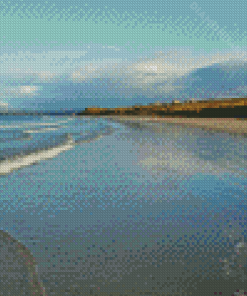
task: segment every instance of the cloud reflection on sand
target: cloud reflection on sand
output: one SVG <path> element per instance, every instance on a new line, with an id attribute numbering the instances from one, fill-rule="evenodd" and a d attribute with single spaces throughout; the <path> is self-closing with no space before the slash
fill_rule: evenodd
<path id="1" fill-rule="evenodd" d="M 239 167 L 243 166 L 244 159 L 240 158 L 240 165 L 236 155 L 228 155 L 229 151 L 228 146 L 232 148 L 231 140 L 228 136 L 228 142 L 225 134 L 209 133 L 199 129 L 194 129 L 173 125 L 167 125 L 166 123 L 148 122 L 141 122 L 137 119 L 132 121 L 117 121 L 127 127 L 131 128 L 133 133 L 128 136 L 133 138 L 135 142 L 140 142 L 139 161 L 136 163 L 146 170 L 150 171 L 154 175 L 158 175 L 162 171 L 167 173 L 169 172 L 184 176 L 190 176 L 198 174 L 211 175 L 222 177 L 228 174 L 234 176 L 247 178 L 247 173 Z M 221 143 L 225 141 L 225 148 L 221 152 L 223 157 L 217 157 L 217 142 Z M 203 150 L 215 157 L 205 157 Z M 198 139 L 204 140 L 204 146 L 199 144 Z M 187 136 L 190 142 L 186 143 Z M 150 136 L 152 140 L 147 140 Z M 234 149 L 238 148 L 236 144 Z M 215 149 L 213 145 L 215 143 Z"/>
<path id="2" fill-rule="evenodd" d="M 178 172 L 180 174 L 192 175 L 197 173 L 201 173 L 218 175 L 225 172 L 227 173 L 228 171 L 216 165 L 214 165 L 209 161 L 204 161 L 188 153 L 182 152 L 174 149 L 168 150 L 164 153 L 160 153 L 157 157 L 149 157 L 143 160 L 141 160 L 139 164 L 146 168 L 146 169 L 150 169 L 154 172 L 161 170 L 170 170 Z"/>

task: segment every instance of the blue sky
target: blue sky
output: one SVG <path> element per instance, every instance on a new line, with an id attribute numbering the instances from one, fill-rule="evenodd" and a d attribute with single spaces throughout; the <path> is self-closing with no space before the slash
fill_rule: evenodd
<path id="1" fill-rule="evenodd" d="M 210 98 L 247 96 L 246 64 L 247 60 L 247 47 L 246 20 L 247 1 L 238 1 L 238 5 L 231 1 L 169 1 L 158 0 L 148 1 L 124 1 L 96 0 L 87 2 L 75 0 L 65 1 L 58 0 L 50 1 L 0 1 L 0 108 L 53 109 L 82 109 L 88 106 L 111 107 L 138 104 L 146 104 L 156 101 L 169 101 L 174 98 L 185 99 L 192 96 L 198 98 Z"/>

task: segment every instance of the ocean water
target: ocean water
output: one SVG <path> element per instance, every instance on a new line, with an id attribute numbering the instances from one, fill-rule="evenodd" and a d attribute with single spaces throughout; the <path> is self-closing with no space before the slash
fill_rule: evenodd
<path id="1" fill-rule="evenodd" d="M 59 116 L 9 116 L 0 117 L 0 229 L 8 232 L 28 247 L 38 263 L 38 273 L 48 295 L 206 295 L 240 295 L 247 291 L 247 190 L 247 140 L 244 136 L 203 130 L 198 128 L 188 128 L 162 123 L 121 123 L 105 118 Z"/>

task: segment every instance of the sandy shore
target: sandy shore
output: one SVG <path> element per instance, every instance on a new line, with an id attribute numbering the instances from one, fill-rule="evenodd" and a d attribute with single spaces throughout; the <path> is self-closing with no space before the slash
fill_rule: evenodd
<path id="1" fill-rule="evenodd" d="M 104 116 L 104 118 L 108 118 L 115 121 L 120 122 L 138 122 L 138 123 L 142 122 L 144 123 L 149 122 L 156 123 L 158 122 L 175 124 L 184 126 L 185 127 L 202 128 L 208 130 L 239 134 L 243 134 L 243 135 L 247 134 L 247 120 L 238 119 L 232 118 L 160 118 L 129 116 L 113 117 L 115 116 Z"/>

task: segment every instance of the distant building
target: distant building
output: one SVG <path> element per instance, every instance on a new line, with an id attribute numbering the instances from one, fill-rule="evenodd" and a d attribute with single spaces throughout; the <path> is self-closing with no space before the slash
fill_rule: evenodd
<path id="1" fill-rule="evenodd" d="M 189 103 L 195 103 L 197 101 L 193 98 L 191 99 L 190 99 L 184 102 Z"/>
<path id="2" fill-rule="evenodd" d="M 172 103 L 175 104 L 180 103 L 180 101 L 178 100 L 173 100 Z"/>
<path id="3" fill-rule="evenodd" d="M 159 101 L 154 102 L 156 103 L 150 103 L 151 106 L 161 106 L 163 104 Z"/>
<path id="4" fill-rule="evenodd" d="M 154 105 L 159 106 L 161 105 L 161 102 L 160 101 L 156 101 L 154 104 Z"/>

